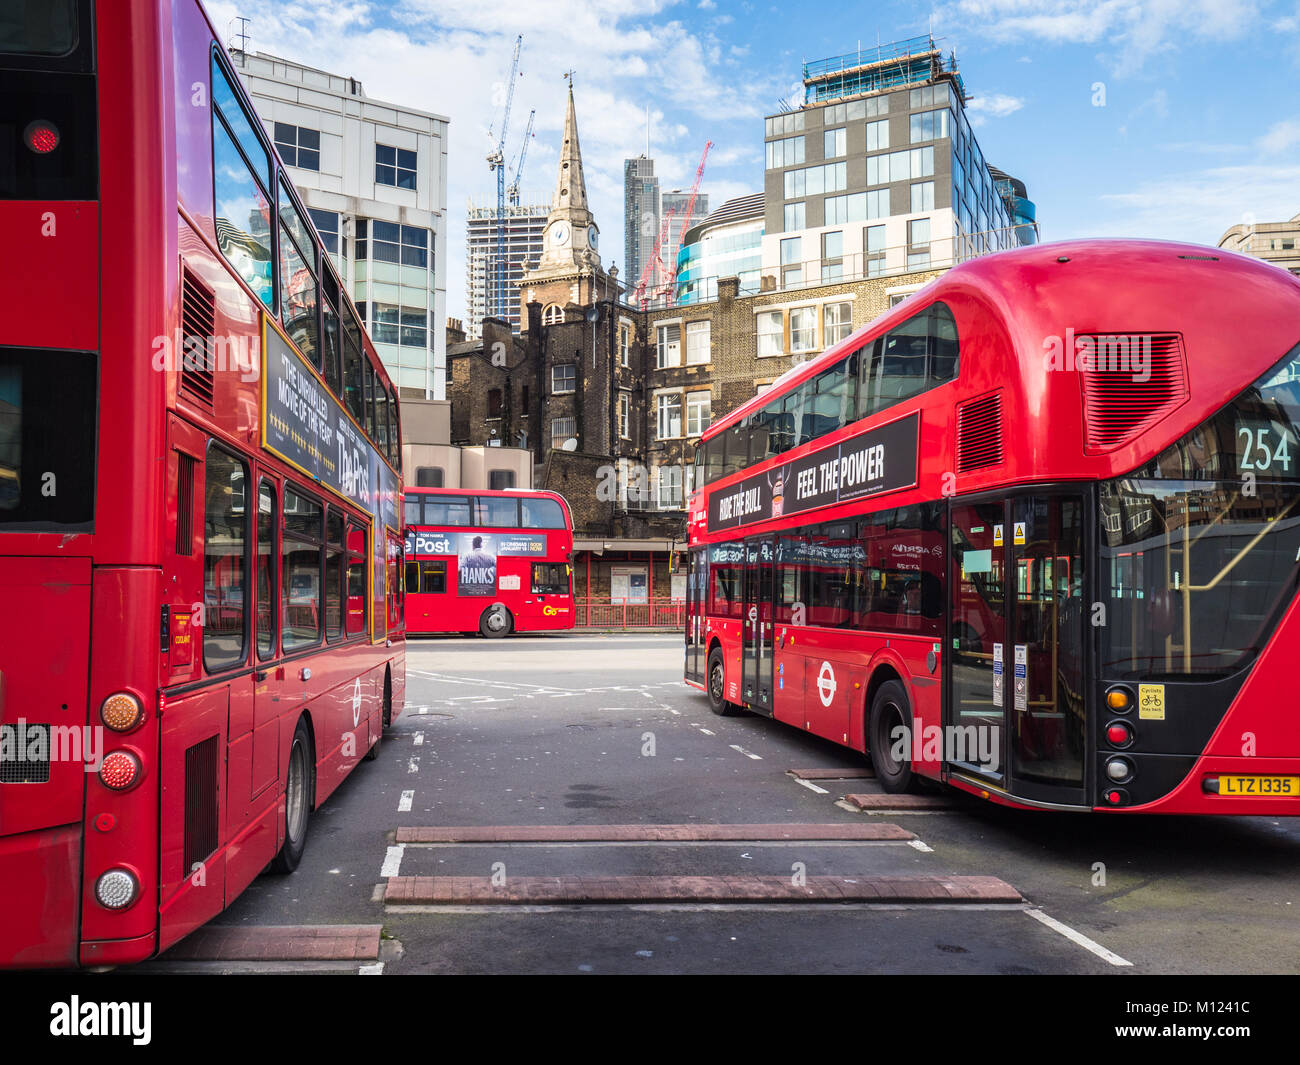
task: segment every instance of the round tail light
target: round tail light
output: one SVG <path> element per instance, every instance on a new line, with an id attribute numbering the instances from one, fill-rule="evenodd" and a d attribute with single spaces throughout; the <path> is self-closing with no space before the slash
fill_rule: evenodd
<path id="1" fill-rule="evenodd" d="M 101 875 L 96 882 L 95 893 L 97 901 L 106 908 L 112 910 L 123 910 L 135 902 L 139 892 L 139 884 L 132 872 L 122 869 L 113 869 Z"/>
<path id="2" fill-rule="evenodd" d="M 58 147 L 61 139 L 58 128 L 52 123 L 46 120 L 34 120 L 25 127 L 23 136 L 24 142 L 31 151 L 39 155 L 47 155 Z"/>
<path id="3" fill-rule="evenodd" d="M 104 758 L 99 771 L 100 778 L 106 787 L 116 791 L 125 791 L 138 782 L 141 774 L 141 766 L 139 760 L 131 753 L 124 751 L 115 751 Z"/>
<path id="4" fill-rule="evenodd" d="M 101 706 L 100 713 L 101 719 L 106 726 L 114 731 L 126 733 L 139 725 L 143 718 L 143 709 L 140 702 L 135 696 L 128 693 L 117 693 L 108 697 Z"/>

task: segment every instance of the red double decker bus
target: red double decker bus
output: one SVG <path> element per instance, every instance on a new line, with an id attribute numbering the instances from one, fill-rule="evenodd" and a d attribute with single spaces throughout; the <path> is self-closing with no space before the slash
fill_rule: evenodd
<path id="1" fill-rule="evenodd" d="M 196 0 L 19 0 L 0 13 L 0 225 L 6 233 L 0 276 L 8 299 L 0 324 L 0 759 L 0 966 L 100 966 L 139 961 L 164 949 L 224 909 L 267 865 L 288 873 L 304 854 L 309 815 L 377 745 L 384 724 L 400 711 L 405 689 L 397 396 L 209 21 Z"/>
<path id="2" fill-rule="evenodd" d="M 925 776 L 1009 806 L 1275 815 L 1300 813 L 1300 720 L 1291 710 L 1290 658 L 1300 639 L 1300 280 L 1257 260 L 1169 242 L 1087 241 L 1038 246 L 990 256 L 959 266 L 708 428 L 697 454 L 697 485 L 691 501 L 685 680 L 705 689 L 717 714 L 747 708 L 867 753 L 885 790 L 899 791 Z"/>
<path id="3" fill-rule="evenodd" d="M 414 635 L 476 631 L 489 638 L 502 638 L 514 632 L 553 631 L 574 628 L 575 614 L 572 586 L 572 519 L 566 500 L 553 492 L 521 490 L 466 490 L 422 488 L 405 492 L 406 630 Z"/>

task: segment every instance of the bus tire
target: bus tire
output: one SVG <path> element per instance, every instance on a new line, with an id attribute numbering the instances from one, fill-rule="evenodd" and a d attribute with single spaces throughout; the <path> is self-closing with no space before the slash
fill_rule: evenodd
<path id="1" fill-rule="evenodd" d="M 283 845 L 271 864 L 272 871 L 281 874 L 290 874 L 297 868 L 305 850 L 314 780 L 314 760 L 310 733 L 305 720 L 300 718 L 292 741 L 286 776 L 285 799 L 285 836 Z"/>
<path id="2" fill-rule="evenodd" d="M 713 713 L 720 716 L 732 716 L 741 713 L 741 708 L 725 699 L 725 666 L 722 648 L 716 647 L 709 653 L 707 673 L 707 686 L 710 708 Z"/>
<path id="3" fill-rule="evenodd" d="M 870 711 L 868 727 L 869 752 L 877 779 L 886 793 L 895 794 L 912 790 L 914 779 L 909 758 L 895 759 L 891 753 L 896 741 L 892 734 L 900 726 L 906 727 L 909 735 L 913 726 L 909 702 L 903 685 L 898 680 L 891 680 L 881 686 L 874 697 Z M 910 740 L 906 746 L 910 752 Z"/>
<path id="4" fill-rule="evenodd" d="M 510 634 L 513 630 L 513 618 L 508 609 L 503 605 L 498 603 L 484 611 L 480 619 L 479 631 L 486 638 L 502 638 Z"/>

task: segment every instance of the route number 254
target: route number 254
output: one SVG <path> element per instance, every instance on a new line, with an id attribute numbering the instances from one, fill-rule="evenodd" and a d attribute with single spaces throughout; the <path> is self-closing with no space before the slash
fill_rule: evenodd
<path id="1" fill-rule="evenodd" d="M 1289 474 L 1291 467 L 1291 459 L 1289 433 L 1285 431 L 1274 433 L 1271 427 L 1262 427 L 1254 429 L 1247 427 L 1240 427 L 1237 432 L 1241 448 L 1240 469 L 1266 471 L 1273 469 L 1275 465 Z M 1278 439 L 1275 447 L 1274 442 L 1275 435 Z"/>

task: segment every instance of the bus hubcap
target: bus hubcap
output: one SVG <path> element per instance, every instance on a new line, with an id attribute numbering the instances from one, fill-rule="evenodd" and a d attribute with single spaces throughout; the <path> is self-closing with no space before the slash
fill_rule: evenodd
<path id="1" fill-rule="evenodd" d="M 286 800 L 287 804 L 287 833 L 295 843 L 301 838 L 303 817 L 305 810 L 305 756 L 301 745 L 295 745 L 291 759 Z"/>
<path id="2" fill-rule="evenodd" d="M 723 670 L 720 664 L 715 664 L 710 676 L 710 692 L 715 702 L 721 702 L 723 694 Z"/>

